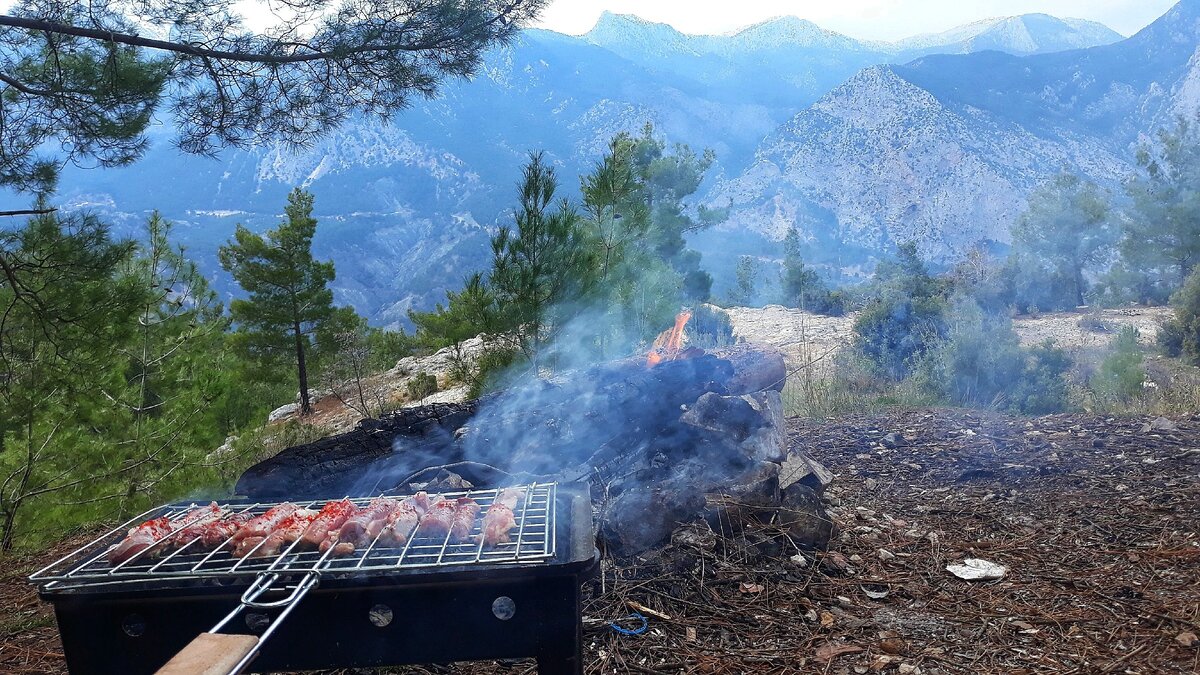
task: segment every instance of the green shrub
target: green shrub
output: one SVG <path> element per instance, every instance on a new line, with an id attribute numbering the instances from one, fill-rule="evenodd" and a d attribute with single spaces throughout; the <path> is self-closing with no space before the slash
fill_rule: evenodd
<path id="1" fill-rule="evenodd" d="M 1109 354 L 1103 361 L 1091 381 L 1091 387 L 1099 401 L 1111 403 L 1127 403 L 1143 395 L 1146 379 L 1146 373 L 1142 350 L 1138 342 L 1138 331 L 1131 326 L 1125 326 L 1112 341 Z"/>
<path id="2" fill-rule="evenodd" d="M 1178 320 L 1174 319 L 1162 322 L 1156 337 L 1156 345 L 1160 353 L 1165 356 L 1175 358 L 1181 356 L 1183 352 L 1183 344 L 1184 338 L 1183 327 Z"/>
<path id="3" fill-rule="evenodd" d="M 1200 365 L 1200 267 L 1189 274 L 1181 288 L 1172 296 L 1171 301 L 1175 311 L 1175 322 L 1178 336 L 1168 335 L 1167 340 L 1178 339 L 1179 351 L 1186 360 L 1194 365 Z"/>
<path id="4" fill-rule="evenodd" d="M 1028 355 L 1021 378 L 1015 384 L 1009 396 L 1009 409 L 1022 414 L 1033 415 L 1041 415 L 1061 412 L 1067 408 L 1069 397 L 1067 375 L 1072 366 L 1072 361 L 1065 351 L 1055 346 L 1052 341 L 1048 340 L 1042 344 L 1028 350 Z"/>
<path id="5" fill-rule="evenodd" d="M 406 387 L 410 400 L 415 401 L 421 400 L 439 391 L 436 377 L 425 372 L 419 372 L 406 382 Z"/>
<path id="6" fill-rule="evenodd" d="M 733 344 L 734 338 L 732 322 L 726 312 L 707 305 L 700 305 L 694 310 L 692 319 L 689 324 L 689 344 L 701 348 L 713 348 L 727 346 Z"/>
<path id="7" fill-rule="evenodd" d="M 1065 376 L 1072 363 L 1064 352 L 1047 343 L 1030 350 L 1023 349 L 1007 315 L 986 312 L 972 299 L 960 296 L 951 303 L 946 337 L 937 343 L 921 361 L 913 376 L 916 382 L 946 401 L 962 406 L 1001 408 L 1024 414 L 1042 414 L 1061 411 L 1067 406 L 1067 389 Z"/>
<path id="8" fill-rule="evenodd" d="M 901 380 L 911 374 L 918 360 L 943 338 L 946 330 L 944 301 L 936 297 L 906 297 L 892 294 L 879 299 L 869 304 L 856 319 L 854 327 L 856 349 L 873 362 L 882 374 L 894 380 Z"/>
<path id="9" fill-rule="evenodd" d="M 522 357 L 521 350 L 496 347 L 485 350 L 476 363 L 474 371 L 469 382 L 468 399 L 475 399 L 486 393 L 503 388 L 514 377 L 514 366 Z"/>

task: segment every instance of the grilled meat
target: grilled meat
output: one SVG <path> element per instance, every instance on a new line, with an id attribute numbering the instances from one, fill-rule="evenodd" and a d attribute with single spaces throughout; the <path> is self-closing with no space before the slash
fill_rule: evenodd
<path id="1" fill-rule="evenodd" d="M 178 520 L 173 522 L 167 517 L 155 518 L 130 529 L 125 538 L 110 549 L 107 554 L 108 561 L 112 564 L 120 564 L 137 556 L 166 538 L 171 537 L 173 533 L 211 520 L 220 516 L 223 512 L 214 501 L 208 506 L 193 509 Z"/>
<path id="2" fill-rule="evenodd" d="M 308 509 L 299 509 L 292 512 L 281 521 L 275 529 L 265 536 L 257 536 L 245 537 L 239 541 L 233 552 L 234 557 L 244 557 L 248 556 L 258 558 L 276 556 L 282 550 L 292 543 L 301 538 L 321 512 Z"/>
<path id="3" fill-rule="evenodd" d="M 510 488 L 501 491 L 496 497 L 484 517 L 480 537 L 485 548 L 491 548 L 511 541 L 511 530 L 516 527 L 516 521 L 514 513 L 516 506 L 525 495 L 525 490 L 521 488 Z"/>
<path id="4" fill-rule="evenodd" d="M 285 503 L 273 507 L 261 515 L 251 518 L 235 533 L 230 541 L 230 546 L 236 548 L 246 539 L 256 538 L 260 541 L 269 535 L 287 518 L 300 509 L 297 505 L 290 503 Z"/>
<path id="5" fill-rule="evenodd" d="M 357 508 L 348 498 L 343 500 L 327 502 L 301 537 L 301 546 L 305 548 L 317 549 L 351 517 L 356 514 Z"/>
<path id="6" fill-rule="evenodd" d="M 457 509 L 451 524 L 449 535 L 449 543 L 458 543 L 467 541 L 473 528 L 481 507 L 475 500 L 467 497 L 462 497 L 457 500 Z"/>
<path id="7" fill-rule="evenodd" d="M 177 530 L 166 544 L 172 548 L 180 548 L 189 547 L 192 551 L 212 550 L 234 535 L 247 520 L 247 517 L 241 514 L 230 514 L 226 509 L 216 509 L 213 518 L 197 522 Z"/>
<path id="8" fill-rule="evenodd" d="M 397 508 L 391 513 L 385 522 L 379 539 L 382 544 L 393 546 L 404 546 L 431 505 L 440 501 L 440 497 L 431 498 L 423 491 L 401 501 Z"/>
<path id="9" fill-rule="evenodd" d="M 437 539 L 445 539 L 449 534 L 454 523 L 455 516 L 458 510 L 459 504 L 457 500 L 443 500 L 431 505 L 428 511 L 421 518 L 414 536 L 421 537 L 427 537 Z"/>
<path id="10" fill-rule="evenodd" d="M 322 553 L 331 546 L 335 548 L 334 555 L 348 555 L 360 546 L 369 546 L 382 531 L 389 517 L 400 505 L 399 501 L 386 497 L 377 497 L 347 520 L 335 534 L 331 534 L 320 546 Z"/>
<path id="11" fill-rule="evenodd" d="M 200 527 L 194 542 L 191 546 L 193 551 L 210 551 L 218 548 L 236 534 L 250 518 L 243 514 L 233 514 L 218 520 L 209 522 Z M 177 535 L 175 545 L 180 546 L 187 545 L 187 541 L 182 538 L 184 532 L 180 531 Z"/>

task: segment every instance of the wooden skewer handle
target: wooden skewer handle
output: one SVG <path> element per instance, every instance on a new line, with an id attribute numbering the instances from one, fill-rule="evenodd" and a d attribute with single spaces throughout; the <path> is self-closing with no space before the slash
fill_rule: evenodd
<path id="1" fill-rule="evenodd" d="M 245 657 L 256 649 L 259 642 L 258 636 L 204 633 L 197 637 L 158 671 L 156 675 L 229 675 L 234 667 Z"/>

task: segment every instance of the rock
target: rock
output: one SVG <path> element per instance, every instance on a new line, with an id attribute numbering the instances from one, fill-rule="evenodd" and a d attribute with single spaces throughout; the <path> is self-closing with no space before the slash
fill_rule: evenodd
<path id="1" fill-rule="evenodd" d="M 463 478 L 460 474 L 445 469 L 441 469 L 437 474 L 432 481 L 422 486 L 422 489 L 432 492 L 453 492 L 470 490 L 474 487 L 472 483 Z"/>
<path id="2" fill-rule="evenodd" d="M 733 479 L 726 486 L 720 486 L 720 496 L 716 500 L 718 504 L 723 505 L 735 517 L 740 510 L 750 513 L 759 510 L 772 510 L 780 505 L 781 499 L 779 488 L 779 465 L 769 462 L 762 462 L 741 475 Z"/>
<path id="3" fill-rule="evenodd" d="M 922 671 L 918 666 L 907 663 L 901 663 L 897 671 L 902 675 L 920 675 Z"/>
<path id="4" fill-rule="evenodd" d="M 729 394 L 741 394 L 766 391 L 782 392 L 786 381 L 787 369 L 783 353 L 772 347 L 761 344 L 742 343 L 728 348 L 715 350 L 713 354 L 719 358 L 728 360 L 733 366 L 733 376 L 726 382 Z"/>
<path id="5" fill-rule="evenodd" d="M 228 436 L 221 446 L 206 455 L 206 460 L 211 461 L 218 460 L 234 452 L 233 444 L 237 441 L 238 437 L 236 436 Z"/>
<path id="6" fill-rule="evenodd" d="M 612 552 L 621 556 L 635 555 L 651 549 L 667 541 L 681 524 L 693 520 L 701 511 L 705 504 L 703 495 L 691 490 L 679 490 L 644 488 L 635 488 L 621 493 L 611 501 L 604 515 L 601 526 L 603 539 Z"/>
<path id="7" fill-rule="evenodd" d="M 779 474 L 779 488 L 784 490 L 797 483 L 805 486 L 815 491 L 818 495 L 822 495 L 827 487 L 833 481 L 834 475 L 819 462 L 802 452 L 794 450 L 783 460 Z"/>
<path id="8" fill-rule="evenodd" d="M 885 549 L 878 549 L 877 555 L 881 561 L 886 562 L 895 559 L 895 554 Z"/>
<path id="9" fill-rule="evenodd" d="M 679 419 L 681 423 L 706 431 L 734 442 L 745 457 L 758 462 L 783 462 L 786 450 L 786 430 L 781 396 L 777 392 L 769 391 L 739 396 L 724 396 L 711 392 L 702 395 Z"/>
<path id="10" fill-rule="evenodd" d="M 1183 632 L 1176 636 L 1175 641 L 1183 647 L 1194 647 L 1200 644 L 1200 640 L 1194 632 L 1186 631 L 1188 632 Z"/>
<path id="11" fill-rule="evenodd" d="M 824 508 L 818 495 L 812 488 L 797 483 L 782 491 L 782 504 L 778 512 L 780 525 L 792 540 L 800 547 L 817 550 L 823 550 L 827 548 L 833 535 L 833 522 Z"/>
<path id="12" fill-rule="evenodd" d="M 236 483 L 234 494 L 262 500 L 332 497 L 377 493 L 395 487 L 414 472 L 424 468 L 463 461 L 461 446 L 454 442 L 454 431 L 464 425 L 475 411 L 475 403 L 443 404 L 392 412 L 377 420 L 363 420 L 353 431 L 285 449 L 246 470 Z"/>
<path id="13" fill-rule="evenodd" d="M 1179 427 L 1172 421 L 1164 417 L 1159 417 L 1154 420 L 1144 425 L 1141 429 L 1141 433 L 1146 433 L 1154 431 L 1163 432 L 1176 431 Z"/>
<path id="14" fill-rule="evenodd" d="M 299 403 L 290 403 L 273 410 L 268 417 L 268 423 L 273 423 L 295 416 L 299 411 L 301 407 Z"/>
<path id="15" fill-rule="evenodd" d="M 893 432 L 884 436 L 881 442 L 886 448 L 893 449 L 908 446 L 908 441 L 903 435 Z"/>

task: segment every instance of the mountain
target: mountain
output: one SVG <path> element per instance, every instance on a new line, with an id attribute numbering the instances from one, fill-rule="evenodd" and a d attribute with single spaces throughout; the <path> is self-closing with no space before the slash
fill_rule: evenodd
<path id="1" fill-rule="evenodd" d="M 959 56 L 929 56 L 905 65 L 884 65 L 866 69 L 781 126 L 762 143 L 749 169 L 713 187 L 709 203 L 733 207 L 724 236 L 748 230 L 777 240 L 789 224 L 796 223 L 813 243 L 832 241 L 862 250 L 880 251 L 897 242 L 914 240 L 932 257 L 951 257 L 980 242 L 1005 242 L 1031 191 L 1061 169 L 1077 170 L 1120 195 L 1121 182 L 1133 171 L 1132 160 L 1137 142 L 1180 115 L 1200 112 L 1200 0 L 1184 0 L 1159 20 L 1128 40 L 1083 50 L 1020 57 L 993 51 Z M 845 264 L 835 256 L 827 262 Z"/>
<path id="2" fill-rule="evenodd" d="M 155 128 L 148 155 L 128 168 L 106 170 L 66 169 L 59 184 L 62 206 L 96 210 L 132 235 L 153 209 L 177 223 L 177 234 L 224 294 L 237 292 L 215 263 L 215 251 L 239 222 L 260 230 L 277 223 L 289 188 L 300 185 L 314 192 L 320 226 L 314 243 L 317 254 L 337 263 L 337 301 L 353 304 L 378 324 L 404 323 L 407 309 L 429 307 L 488 261 L 488 234 L 510 221 L 516 181 L 529 150 L 542 149 L 558 169 L 564 196 L 578 194 L 578 176 L 589 171 L 614 133 L 637 132 L 649 121 L 669 140 L 715 150 L 719 162 L 701 190 L 710 202 L 736 193 L 737 208 L 728 227 L 697 238 L 708 267 L 720 275 L 730 272 L 737 252 L 775 253 L 780 220 L 755 222 L 767 198 L 797 217 L 843 268 L 867 260 L 889 241 L 890 229 L 870 219 L 870 208 L 852 208 L 858 189 L 881 200 L 899 192 L 869 183 L 871 171 L 861 168 L 856 182 L 839 183 L 852 160 L 845 138 L 884 153 L 891 140 L 843 127 L 852 116 L 869 117 L 874 101 L 894 107 L 895 124 L 880 131 L 903 136 L 910 123 L 923 144 L 957 143 L 989 169 L 973 190 L 984 204 L 970 213 L 980 217 L 1017 208 L 1036 159 L 995 161 L 996 143 L 1028 144 L 1029 131 L 998 138 L 993 130 L 1017 126 L 996 115 L 979 128 L 970 103 L 943 105 L 940 111 L 913 106 L 921 77 L 937 77 L 936 65 L 890 66 L 905 58 L 898 48 L 857 41 L 793 17 L 773 19 L 727 35 L 694 36 L 632 17 L 607 13 L 584 37 L 527 29 L 514 44 L 491 51 L 474 79 L 447 82 L 434 99 L 418 102 L 389 123 L 355 120 L 312 146 L 298 150 L 278 145 L 222 152 L 216 159 L 182 156 L 172 147 L 170 126 Z M 1118 153 L 1082 137 L 1074 154 L 1059 154 L 1107 167 Z M 823 167 L 818 156 L 789 163 L 806 137 L 837 161 Z M 955 202 L 955 185 L 966 185 L 967 173 L 945 172 L 938 198 Z M 822 187 L 790 179 L 803 165 L 830 182 Z M 950 228 L 942 213 L 925 228 L 931 238 Z M 888 206 L 888 222 L 904 222 L 907 212 Z M 742 176 L 766 176 L 771 166 L 776 166 L 777 182 L 756 181 Z M 986 89 L 969 93 L 961 83 L 963 97 L 988 97 Z M 915 189 L 908 200 L 917 201 L 927 192 Z M 895 154 L 894 167 L 908 162 Z"/>
<path id="3" fill-rule="evenodd" d="M 964 54 L 988 50 L 1000 51 L 1017 55 L 1041 54 L 1110 44 L 1122 40 L 1123 36 L 1100 23 L 1076 19 L 1062 19 L 1044 14 L 1029 14 L 1018 16 L 987 19 L 939 33 L 916 36 L 893 44 L 894 48 L 909 57 L 935 53 Z"/>

